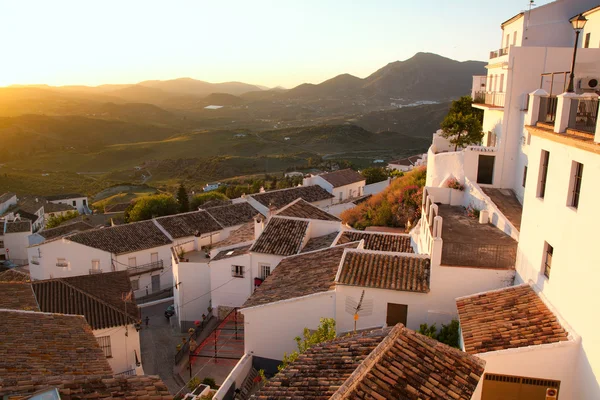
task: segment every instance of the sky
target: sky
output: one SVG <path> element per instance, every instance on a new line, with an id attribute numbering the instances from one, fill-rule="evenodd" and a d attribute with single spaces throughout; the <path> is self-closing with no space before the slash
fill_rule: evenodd
<path id="1" fill-rule="evenodd" d="M 0 0 L 0 86 L 15 84 L 96 85 L 111 83 L 136 83 L 144 80 L 189 77 L 211 82 L 240 81 L 257 85 L 292 87 L 304 82 L 317 83 L 342 73 L 348 73 L 363 78 L 390 62 L 408 59 L 418 52 L 433 52 L 457 60 L 487 60 L 490 51 L 501 46 L 500 23 L 527 8 L 528 0 L 440 0 L 418 1 L 396 0 L 161 0 L 76 0 Z M 537 0 L 538 7 L 550 1 Z"/>

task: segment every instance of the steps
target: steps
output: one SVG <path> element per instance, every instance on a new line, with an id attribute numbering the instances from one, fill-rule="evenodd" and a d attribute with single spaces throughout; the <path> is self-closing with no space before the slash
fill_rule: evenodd
<path id="1" fill-rule="evenodd" d="M 258 385 L 253 380 L 258 376 L 258 372 L 253 366 L 248 375 L 244 381 L 241 388 L 241 392 L 239 398 L 241 400 L 249 399 L 252 394 L 258 389 Z"/>

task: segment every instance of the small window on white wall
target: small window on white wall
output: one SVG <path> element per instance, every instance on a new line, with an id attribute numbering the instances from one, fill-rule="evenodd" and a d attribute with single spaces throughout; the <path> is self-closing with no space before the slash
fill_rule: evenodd
<path id="1" fill-rule="evenodd" d="M 500 92 L 504 92 L 504 74 L 501 74 L 500 77 L 500 81 L 498 91 Z"/>
<path id="2" fill-rule="evenodd" d="M 128 266 L 131 267 L 136 267 L 137 265 L 136 261 L 136 257 L 132 257 L 128 258 Z"/>
<path id="3" fill-rule="evenodd" d="M 100 260 L 92 260 L 92 270 L 97 271 L 101 270 L 100 269 Z"/>
<path id="4" fill-rule="evenodd" d="M 132 290 L 136 291 L 139 290 L 139 279 L 135 279 L 137 280 L 131 280 L 131 282 Z"/>
<path id="5" fill-rule="evenodd" d="M 270 265 L 260 265 L 260 278 L 264 280 L 265 279 L 269 276 L 271 272 L 271 268 Z"/>

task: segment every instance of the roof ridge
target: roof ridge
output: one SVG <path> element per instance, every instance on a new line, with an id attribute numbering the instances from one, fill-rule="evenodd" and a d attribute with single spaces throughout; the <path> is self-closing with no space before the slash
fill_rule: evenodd
<path id="1" fill-rule="evenodd" d="M 104 300 L 95 295 L 88 292 L 79 287 L 68 282 L 63 279 L 65 278 L 56 278 L 52 279 L 31 282 L 33 289 L 33 284 L 40 284 L 53 281 L 62 283 L 63 284 L 94 300 L 98 302 L 107 307 L 108 307 L 126 317 L 134 319 L 136 321 L 138 320 L 137 315 L 135 319 L 131 314 L 126 313 L 122 310 L 110 304 Z M 36 300 L 37 302 L 37 295 Z"/>
<path id="2" fill-rule="evenodd" d="M 370 372 L 373 367 L 393 345 L 405 328 L 402 324 L 396 324 L 383 339 L 369 354 L 328 400 L 339 400 L 343 399 L 345 395 L 352 392 L 362 380 L 363 377 Z"/>

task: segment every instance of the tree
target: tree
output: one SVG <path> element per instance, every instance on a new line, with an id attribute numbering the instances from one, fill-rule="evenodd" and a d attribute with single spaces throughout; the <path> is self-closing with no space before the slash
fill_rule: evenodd
<path id="1" fill-rule="evenodd" d="M 179 211 L 183 213 L 184 212 L 188 212 L 189 210 L 189 199 L 186 188 L 184 187 L 183 183 L 181 183 L 178 189 L 177 194 L 177 201 L 179 204 Z"/>
<path id="2" fill-rule="evenodd" d="M 179 205 L 176 199 L 170 195 L 164 194 L 159 195 L 145 196 L 135 201 L 129 210 L 126 210 L 125 214 L 127 217 L 126 222 L 131 222 L 147 220 L 157 217 L 176 214 L 179 210 Z"/>
<path id="3" fill-rule="evenodd" d="M 482 121 L 483 117 L 481 111 L 472 107 L 471 108 L 472 100 L 470 96 L 464 96 L 453 102 L 448 113 L 442 122 L 441 127 L 443 131 L 442 136 L 449 139 L 450 143 L 455 145 L 455 152 L 458 147 L 465 147 L 472 144 L 480 143 L 483 137 L 482 126 Z"/>
<path id="4" fill-rule="evenodd" d="M 388 174 L 385 168 L 381 167 L 370 167 L 362 170 L 361 174 L 366 180 L 367 185 L 374 183 L 380 182 L 385 180 L 388 178 Z"/>
<path id="5" fill-rule="evenodd" d="M 307 328 L 304 329 L 303 336 L 294 338 L 297 344 L 298 350 L 289 354 L 285 352 L 283 359 L 282 364 L 278 366 L 278 370 L 280 371 L 286 368 L 289 364 L 293 362 L 303 353 L 312 347 L 323 342 L 334 339 L 336 336 L 335 325 L 335 320 L 332 318 L 321 318 L 318 328 L 313 332 Z"/>
<path id="6" fill-rule="evenodd" d="M 48 229 L 56 227 L 60 225 L 64 222 L 77 217 L 80 214 L 76 211 L 67 211 L 67 212 L 61 215 L 51 215 L 46 222 L 46 228 Z"/>
<path id="7" fill-rule="evenodd" d="M 193 197 L 190 203 L 190 209 L 196 210 L 205 203 L 209 201 L 214 201 L 214 200 L 226 202 L 230 199 L 226 195 L 220 192 L 214 191 L 198 194 Z"/>

